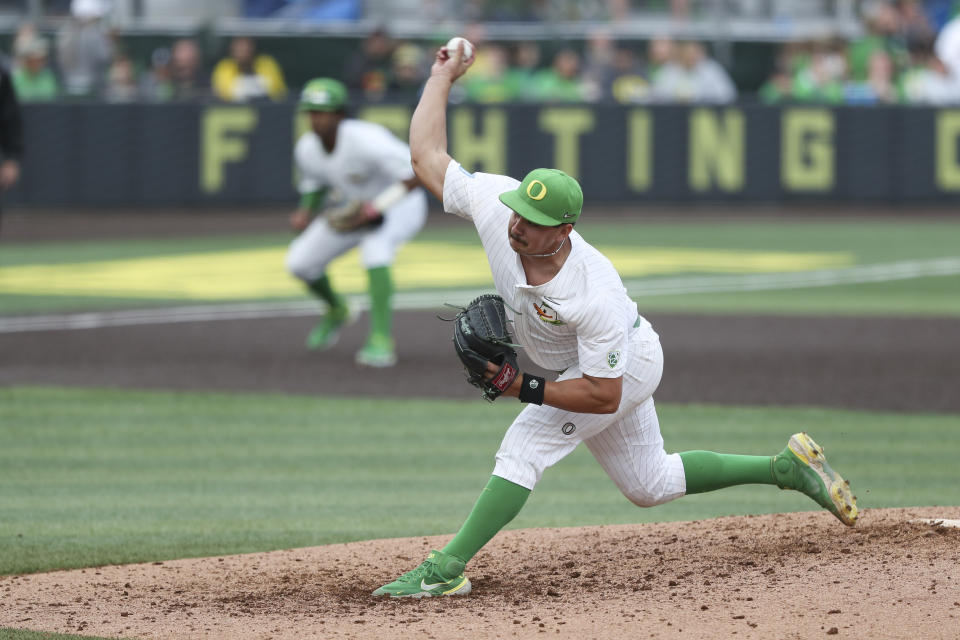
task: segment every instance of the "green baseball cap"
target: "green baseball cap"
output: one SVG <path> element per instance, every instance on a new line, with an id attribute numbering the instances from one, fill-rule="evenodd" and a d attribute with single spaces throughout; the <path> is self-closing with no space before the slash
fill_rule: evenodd
<path id="1" fill-rule="evenodd" d="M 301 92 L 298 109 L 306 111 L 337 111 L 347 106 L 347 88 L 340 82 L 331 78 L 316 78 L 307 82 Z"/>
<path id="2" fill-rule="evenodd" d="M 558 226 L 565 223 L 575 223 L 581 214 L 583 199 L 582 191 L 578 182 L 561 170 L 542 168 L 529 172 L 517 189 L 500 194 L 500 201 L 528 221 L 545 226 Z"/>

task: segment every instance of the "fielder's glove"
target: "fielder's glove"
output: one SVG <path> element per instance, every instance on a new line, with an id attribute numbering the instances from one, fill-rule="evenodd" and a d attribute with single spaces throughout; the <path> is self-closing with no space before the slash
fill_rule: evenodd
<path id="1" fill-rule="evenodd" d="M 503 300 L 499 295 L 487 294 L 478 297 L 454 317 L 454 331 L 453 340 L 456 352 L 464 367 L 468 382 L 481 390 L 481 396 L 491 402 L 501 395 L 511 384 L 519 373 L 517 353 L 507 326 L 507 321 Z M 498 372 L 488 380 L 487 365 L 488 361 L 500 367 Z"/>
<path id="2" fill-rule="evenodd" d="M 324 212 L 324 216 L 332 228 L 340 232 L 345 232 L 376 227 L 383 222 L 383 216 L 370 203 L 357 200 L 353 200 L 345 203 L 327 208 Z"/>

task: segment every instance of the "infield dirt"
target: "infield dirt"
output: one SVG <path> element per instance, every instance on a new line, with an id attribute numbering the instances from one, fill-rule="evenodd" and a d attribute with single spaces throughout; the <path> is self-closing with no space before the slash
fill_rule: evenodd
<path id="1" fill-rule="evenodd" d="M 449 536 L 371 541 L 227 557 L 181 560 L 0 578 L 0 626 L 124 638 L 509 638 L 786 638 L 957 638 L 960 619 L 960 529 L 914 523 L 915 518 L 958 518 L 960 507 L 864 511 L 860 524 L 851 530 L 821 511 L 700 521 L 501 532 L 472 562 L 468 572 L 475 589 L 469 597 L 410 600 L 373 599 L 369 592 L 419 563 L 430 549 L 441 546 Z"/>

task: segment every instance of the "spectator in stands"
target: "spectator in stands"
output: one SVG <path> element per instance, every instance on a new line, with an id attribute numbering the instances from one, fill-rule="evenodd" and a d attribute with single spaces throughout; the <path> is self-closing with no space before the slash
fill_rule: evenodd
<path id="1" fill-rule="evenodd" d="M 915 42 L 911 48 L 912 67 L 902 76 L 900 87 L 902 100 L 907 103 L 940 106 L 960 103 L 960 81 L 951 75 L 944 64 L 934 53 L 932 39 L 925 42 Z"/>
<path id="2" fill-rule="evenodd" d="M 392 57 L 395 47 L 393 42 L 384 29 L 378 28 L 369 34 L 364 40 L 360 51 L 347 63 L 345 70 L 346 86 L 361 92 L 366 100 L 381 100 L 387 92 L 392 68 Z"/>
<path id="3" fill-rule="evenodd" d="M 533 76 L 538 71 L 542 56 L 540 45 L 535 41 L 529 40 L 518 43 L 512 53 L 512 61 L 505 75 L 505 81 L 507 85 L 509 94 L 516 100 L 522 100 L 529 99 L 530 90 Z M 468 73 L 464 78 L 470 77 Z"/>
<path id="4" fill-rule="evenodd" d="M 676 54 L 676 46 L 671 38 L 662 36 L 653 38 L 647 45 L 647 59 L 645 63 L 641 62 L 637 54 L 630 48 L 623 46 L 617 48 L 614 53 L 613 78 L 610 90 L 614 100 L 620 103 L 649 103 L 655 100 L 652 88 L 653 82 L 667 65 L 672 63 Z"/>
<path id="5" fill-rule="evenodd" d="M 171 48 L 169 69 L 174 97 L 179 100 L 203 98 L 210 96 L 210 85 L 202 63 L 202 57 L 199 45 L 195 39 L 189 38 L 183 38 L 175 41 Z"/>
<path id="6" fill-rule="evenodd" d="M 150 62 L 150 68 L 140 79 L 139 93 L 144 100 L 155 102 L 166 102 L 174 99 L 174 88 L 171 73 L 171 51 L 165 47 L 154 49 L 151 55 Z"/>
<path id="7" fill-rule="evenodd" d="M 112 35 L 103 21 L 109 9 L 106 0 L 71 0 L 71 17 L 59 31 L 57 37 L 57 59 L 63 80 L 63 90 L 68 97 L 95 97 L 101 95 L 107 70 L 112 61 L 114 48 Z"/>
<path id="8" fill-rule="evenodd" d="M 904 70 L 909 64 L 909 57 L 905 41 L 901 34 L 900 14 L 890 2 L 882 0 L 875 0 L 865 8 L 863 16 L 868 33 L 850 43 L 847 52 L 850 80 L 855 83 L 861 83 L 867 80 L 873 52 L 880 50 L 888 53 L 896 70 Z"/>
<path id="9" fill-rule="evenodd" d="M 680 45 L 675 61 L 667 63 L 654 79 L 652 86 L 652 92 L 655 100 L 659 102 L 702 103 L 719 104 L 732 102 L 737 96 L 736 88 L 726 70 L 717 62 L 707 56 L 703 45 L 698 42 L 688 42 Z"/>
<path id="10" fill-rule="evenodd" d="M 415 102 L 419 97 L 422 86 L 426 79 L 428 71 L 426 55 L 418 45 L 411 43 L 403 43 L 395 49 L 392 58 L 392 65 L 388 88 L 388 93 L 392 99 Z"/>
<path id="11" fill-rule="evenodd" d="M 592 101 L 608 101 L 612 99 L 612 84 L 615 76 L 614 61 L 616 54 L 616 45 L 611 34 L 606 28 L 593 29 L 588 33 L 587 46 L 584 58 L 584 67 L 582 75 L 586 93 Z"/>
<path id="12" fill-rule="evenodd" d="M 662 70 L 668 65 L 674 62 L 677 52 L 677 48 L 672 38 L 663 36 L 653 38 L 648 44 L 647 51 L 647 62 L 645 75 L 649 83 L 653 84 Z"/>
<path id="13" fill-rule="evenodd" d="M 803 43 L 794 42 L 786 44 L 778 49 L 774 62 L 774 69 L 770 77 L 758 90 L 758 96 L 761 101 L 767 104 L 774 104 L 792 98 L 794 76 L 797 71 L 801 57 L 807 54 L 802 51 Z"/>
<path id="14" fill-rule="evenodd" d="M 280 100 L 286 96 L 287 89 L 282 71 L 276 60 L 271 55 L 258 53 L 255 42 L 251 37 L 238 36 L 231 39 L 228 56 L 220 60 L 214 68 L 211 81 L 216 96 L 223 100 L 233 102 L 244 102 L 263 99 Z"/>
<path id="15" fill-rule="evenodd" d="M 690 4 L 689 0 L 670 0 L 670 11 L 672 19 L 679 21 L 684 21 L 690 18 Z"/>
<path id="16" fill-rule="evenodd" d="M 792 96 L 792 78 L 787 74 L 778 69 L 774 71 L 764 84 L 759 88 L 757 94 L 760 101 L 766 104 L 774 104 L 789 100 Z"/>
<path id="17" fill-rule="evenodd" d="M 16 59 L 12 75 L 12 80 L 18 99 L 22 102 L 38 102 L 55 100 L 59 94 L 59 83 L 55 74 L 48 64 L 49 42 L 34 32 L 29 35 L 15 40 L 14 51 Z"/>
<path id="18" fill-rule="evenodd" d="M 636 53 L 628 47 L 622 46 L 616 49 L 614 53 L 614 62 L 613 66 L 614 74 L 610 89 L 612 98 L 617 102 L 625 104 L 636 103 L 646 103 L 652 101 L 651 88 L 643 67 Z"/>
<path id="19" fill-rule="evenodd" d="M 604 0 L 608 21 L 616 23 L 630 19 L 631 4 L 631 0 Z"/>
<path id="20" fill-rule="evenodd" d="M 810 45 L 809 50 L 794 60 L 790 97 L 794 100 L 806 102 L 841 103 L 845 100 L 844 85 L 847 74 L 847 66 L 842 44 L 838 45 L 832 41 L 818 41 Z"/>
<path id="21" fill-rule="evenodd" d="M 26 22 L 19 26 L 13 39 L 11 47 L 14 58 L 13 64 L 15 68 L 20 63 L 19 56 L 19 52 L 31 47 L 37 39 L 42 37 L 34 23 Z M 49 54 L 49 41 L 48 44 L 48 56 Z"/>
<path id="22" fill-rule="evenodd" d="M 579 54 L 572 49 L 564 48 L 556 52 L 551 68 L 536 71 L 531 81 L 531 98 L 540 101 L 564 101 L 569 102 L 584 101 L 588 99 L 587 87 L 583 82 L 580 75 L 581 60 Z"/>
<path id="23" fill-rule="evenodd" d="M 509 68 L 509 52 L 504 46 L 497 44 L 487 44 L 484 49 L 484 55 L 471 67 L 470 72 L 461 79 L 461 83 L 465 91 L 465 97 L 467 101 L 486 104 L 507 102 L 515 100 L 514 85 L 508 76 Z"/>
<path id="24" fill-rule="evenodd" d="M 890 54 L 880 48 L 873 52 L 868 61 L 867 79 L 861 81 L 851 80 L 844 87 L 844 101 L 848 104 L 872 104 L 897 102 L 898 96 L 894 81 L 895 76 L 893 62 Z"/>
<path id="25" fill-rule="evenodd" d="M 136 70 L 132 60 L 127 54 L 120 54 L 115 57 L 108 71 L 106 85 L 104 91 L 104 98 L 109 102 L 132 102 L 137 100 L 139 96 L 139 89 L 136 76 Z"/>
<path id="26" fill-rule="evenodd" d="M 924 11 L 923 1 L 919 0 L 898 0 L 897 5 L 899 16 L 899 31 L 909 51 L 911 43 L 918 42 L 926 42 L 932 39 L 935 34 L 934 28 Z"/>

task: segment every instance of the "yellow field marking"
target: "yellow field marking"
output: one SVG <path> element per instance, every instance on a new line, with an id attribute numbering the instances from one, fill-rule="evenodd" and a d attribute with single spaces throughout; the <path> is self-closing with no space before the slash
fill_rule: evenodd
<path id="1" fill-rule="evenodd" d="M 284 270 L 285 247 L 47 265 L 24 265 L 0 268 L 0 294 L 220 300 L 286 298 L 303 293 L 303 286 Z M 713 250 L 686 248 L 641 247 L 631 248 L 615 247 L 603 249 L 624 278 L 683 273 L 757 273 L 792 272 L 851 265 L 854 257 L 846 253 L 808 253 Z M 393 273 L 396 288 L 400 290 L 492 286 L 488 262 L 480 246 L 413 241 L 399 253 Z M 355 249 L 334 262 L 329 272 L 336 287 L 345 293 L 357 293 L 366 290 L 367 277 Z"/>

